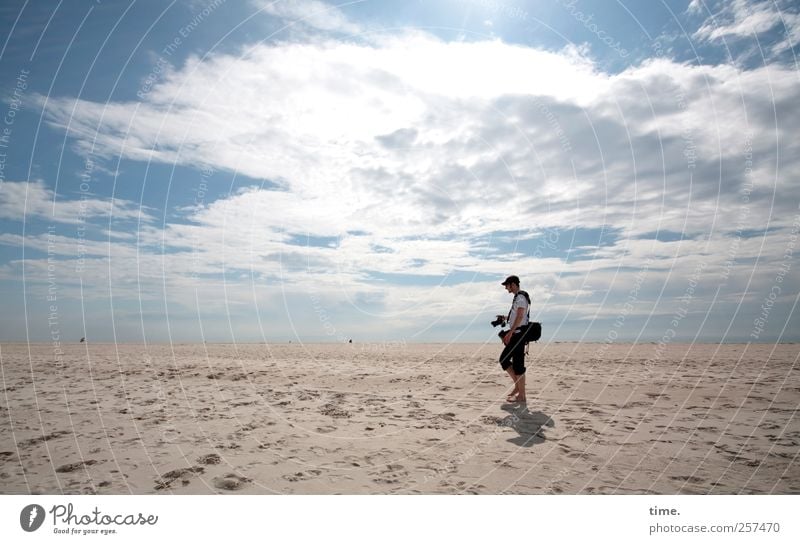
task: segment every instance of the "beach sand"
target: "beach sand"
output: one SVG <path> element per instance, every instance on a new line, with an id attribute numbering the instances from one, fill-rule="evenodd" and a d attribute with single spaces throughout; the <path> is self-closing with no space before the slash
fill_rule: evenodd
<path id="1" fill-rule="evenodd" d="M 798 370 L 799 345 L 531 344 L 528 360 L 528 406 L 506 404 L 510 381 L 497 362 L 501 343 L 487 344 L 413 344 L 149 345 L 78 344 L 63 347 L 63 357 L 47 344 L 2 344 L 1 351 L 3 396 L 0 405 L 0 493 L 99 494 L 646 494 L 800 493 L 800 378 Z"/>

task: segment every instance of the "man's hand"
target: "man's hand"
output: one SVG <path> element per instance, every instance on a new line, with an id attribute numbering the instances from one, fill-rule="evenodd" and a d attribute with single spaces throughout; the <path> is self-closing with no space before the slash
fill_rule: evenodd
<path id="1" fill-rule="evenodd" d="M 503 338 L 503 341 L 504 345 L 508 345 L 513 335 L 513 331 L 509 330 Z"/>

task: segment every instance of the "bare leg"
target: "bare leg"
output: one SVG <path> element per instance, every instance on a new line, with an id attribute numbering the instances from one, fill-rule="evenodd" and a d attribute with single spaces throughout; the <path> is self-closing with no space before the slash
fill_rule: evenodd
<path id="1" fill-rule="evenodd" d="M 520 402 L 526 402 L 526 398 L 525 383 L 526 374 L 522 374 L 517 377 L 516 382 L 517 400 Z"/>
<path id="2" fill-rule="evenodd" d="M 507 400 L 513 400 L 519 393 L 517 376 L 514 371 L 512 367 L 508 367 L 507 372 L 511 378 L 512 382 L 514 386 L 511 392 L 507 396 Z"/>

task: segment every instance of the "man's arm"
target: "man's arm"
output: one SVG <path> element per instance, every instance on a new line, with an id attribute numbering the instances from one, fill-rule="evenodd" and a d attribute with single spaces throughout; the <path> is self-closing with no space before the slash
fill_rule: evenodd
<path id="1" fill-rule="evenodd" d="M 516 314 L 514 318 L 513 324 L 508 332 L 504 337 L 503 341 L 506 346 L 510 340 L 515 330 L 519 327 L 524 317 L 525 313 L 525 308 L 520 307 L 522 308 L 518 308 Z"/>

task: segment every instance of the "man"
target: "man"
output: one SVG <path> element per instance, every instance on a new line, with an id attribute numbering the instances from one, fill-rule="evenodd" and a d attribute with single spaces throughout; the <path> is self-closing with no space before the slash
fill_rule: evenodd
<path id="1" fill-rule="evenodd" d="M 530 304 L 530 298 L 526 292 L 520 290 L 520 280 L 516 275 L 510 275 L 502 284 L 508 292 L 514 295 L 511 308 L 507 320 L 510 328 L 503 338 L 504 348 L 499 359 L 502 368 L 507 371 L 512 380 L 514 386 L 506 401 L 513 402 L 526 403 L 525 380 L 526 369 L 524 364 L 525 350 L 525 345 L 522 340 L 523 336 L 521 328 L 528 324 L 528 316 Z"/>

